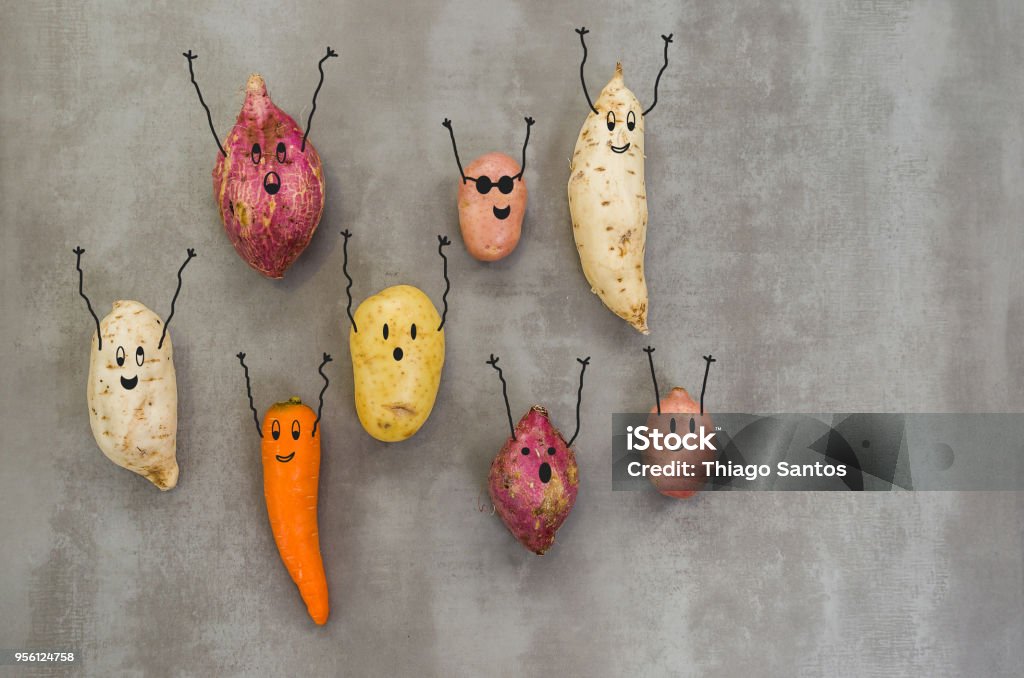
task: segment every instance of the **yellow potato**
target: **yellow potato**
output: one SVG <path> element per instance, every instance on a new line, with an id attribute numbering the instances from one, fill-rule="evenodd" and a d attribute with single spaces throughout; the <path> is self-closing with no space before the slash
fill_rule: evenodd
<path id="1" fill-rule="evenodd" d="M 439 386 L 445 357 L 445 338 L 440 315 L 428 296 L 418 288 L 407 285 L 396 285 L 388 288 L 362 302 L 354 313 L 355 328 L 350 329 L 350 351 L 353 367 L 356 410 L 361 424 L 370 435 L 383 442 L 398 442 L 413 436 L 427 419 L 433 407 Z"/>

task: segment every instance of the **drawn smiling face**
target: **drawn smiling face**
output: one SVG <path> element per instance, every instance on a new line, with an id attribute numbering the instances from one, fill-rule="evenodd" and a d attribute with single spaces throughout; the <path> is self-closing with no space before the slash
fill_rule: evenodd
<path id="1" fill-rule="evenodd" d="M 159 381 L 157 366 L 169 364 L 171 360 L 171 344 L 169 336 L 164 339 L 163 346 L 159 346 L 163 325 L 161 320 L 156 314 L 139 302 L 122 300 L 114 303 L 112 310 L 101 322 L 103 350 L 98 352 L 97 343 L 93 341 L 93 351 L 100 353 L 103 375 L 96 375 L 105 388 L 125 392 L 139 391 L 147 401 L 150 397 L 146 392 L 154 382 Z"/>
<path id="2" fill-rule="evenodd" d="M 126 390 L 132 390 L 138 385 L 138 374 L 128 379 L 123 374 L 120 378 L 120 385 Z M 126 362 L 127 357 L 126 352 L 123 346 L 118 346 L 115 352 L 115 361 L 119 367 L 124 367 Z M 145 353 L 144 349 L 141 345 L 136 347 L 135 354 L 135 362 L 140 369 L 144 365 Z"/>
<path id="3" fill-rule="evenodd" d="M 296 396 L 288 400 L 274 404 L 267 412 L 262 423 L 262 452 L 265 472 L 270 471 L 279 474 L 303 473 L 303 464 L 289 464 L 299 455 L 319 454 L 320 438 L 319 426 L 314 436 L 313 431 L 316 420 L 316 413 Z"/>
<path id="4" fill-rule="evenodd" d="M 635 95 L 625 85 L 622 77 L 621 66 L 618 66 L 615 74 L 594 103 L 597 113 L 590 112 L 580 137 L 585 137 L 588 145 L 592 144 L 605 151 L 602 155 L 611 163 L 617 156 L 638 154 L 643 158 L 644 136 L 644 121 L 643 110 Z"/>
<path id="5" fill-rule="evenodd" d="M 509 219 L 515 211 L 520 222 L 522 218 L 522 210 L 526 205 L 527 190 L 517 162 L 509 156 L 502 153 L 492 152 L 475 159 L 465 169 L 466 176 L 472 178 L 463 184 L 459 192 L 460 208 L 471 208 L 481 217 L 490 216 L 492 220 L 503 221 Z"/>
<path id="6" fill-rule="evenodd" d="M 439 330 L 440 316 L 430 299 L 420 289 L 407 285 L 399 285 L 388 288 L 364 301 L 353 314 L 358 331 L 350 330 L 350 349 L 353 365 L 357 413 L 365 429 L 378 440 L 394 442 L 408 438 L 422 426 L 432 409 L 439 385 L 444 361 L 445 331 Z"/>
<path id="7" fill-rule="evenodd" d="M 291 439 L 297 442 L 301 435 L 301 425 L 298 419 L 293 419 L 290 428 Z M 279 441 L 281 436 L 281 428 L 279 419 L 272 420 L 271 432 L 272 440 Z M 281 463 L 286 463 L 292 460 L 295 455 L 294 449 L 286 455 L 274 454 L 275 459 Z"/>

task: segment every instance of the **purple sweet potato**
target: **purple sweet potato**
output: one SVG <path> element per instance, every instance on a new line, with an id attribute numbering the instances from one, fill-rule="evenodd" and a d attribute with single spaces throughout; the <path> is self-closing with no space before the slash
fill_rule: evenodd
<path id="1" fill-rule="evenodd" d="M 578 491 L 578 469 L 574 453 L 551 422 L 546 408 L 534 405 L 517 423 L 514 437 L 509 437 L 492 463 L 489 475 L 489 493 L 498 514 L 511 532 L 527 549 L 542 556 L 554 542 L 555 534 L 572 510 Z"/>
<path id="2" fill-rule="evenodd" d="M 324 207 L 324 177 L 320 156 L 307 139 L 303 150 L 303 132 L 293 119 L 271 102 L 263 77 L 254 73 L 247 82 L 245 100 L 236 122 L 225 142 L 226 155 L 218 153 L 213 175 L 214 197 L 218 204 L 226 232 L 239 255 L 252 267 L 267 277 L 279 279 L 308 245 L 319 223 Z"/>

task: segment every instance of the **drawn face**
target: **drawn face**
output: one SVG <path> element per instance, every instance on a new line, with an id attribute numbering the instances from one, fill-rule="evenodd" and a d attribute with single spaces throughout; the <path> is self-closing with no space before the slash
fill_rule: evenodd
<path id="1" fill-rule="evenodd" d="M 354 317 L 358 332 L 350 330 L 350 348 L 353 364 L 357 412 L 365 429 L 377 439 L 390 442 L 406 439 L 420 428 L 431 411 L 439 385 L 444 361 L 444 332 L 439 330 L 440 316 L 430 299 L 419 289 L 405 284 L 388 288 L 364 301 L 355 312 Z"/>
<path id="2" fill-rule="evenodd" d="M 514 461 L 514 465 L 519 467 L 524 476 L 532 481 L 536 480 L 545 485 L 552 481 L 552 464 L 559 452 L 559 446 L 564 456 L 566 449 L 563 442 L 559 440 L 553 441 L 546 448 L 542 440 L 539 447 L 531 447 L 527 440 L 523 440 L 521 446 L 512 445 L 507 453 Z"/>
<path id="3" fill-rule="evenodd" d="M 602 91 L 598 98 L 594 103 L 597 113 L 590 112 L 581 136 L 585 136 L 588 144 L 594 144 L 604 152 L 600 153 L 612 163 L 617 156 L 630 156 L 643 158 L 644 135 L 644 126 L 643 109 L 635 96 L 625 85 L 621 73 L 618 69 L 615 75 Z"/>
<path id="4" fill-rule="evenodd" d="M 311 434 L 316 418 L 315 411 L 303 404 L 299 398 L 294 397 L 289 400 L 276 404 L 269 409 L 263 421 L 262 430 L 263 435 L 262 446 L 263 459 L 265 467 L 269 463 L 273 467 L 280 465 L 287 465 L 295 459 L 297 454 L 308 454 L 311 440 L 315 448 L 319 449 L 319 428 L 315 437 Z"/>
<path id="5" fill-rule="evenodd" d="M 470 179 L 459 187 L 460 217 L 464 209 L 472 210 L 475 216 L 486 222 L 501 222 L 513 218 L 514 222 L 521 223 L 526 204 L 527 192 L 526 186 L 520 174 L 520 167 L 514 159 L 507 155 L 496 153 L 489 153 L 474 160 L 465 168 L 465 175 Z"/>
<path id="6" fill-rule="evenodd" d="M 102 387 L 122 392 L 135 390 L 146 391 L 150 383 L 162 379 L 157 367 L 169 363 L 171 359 L 171 346 L 169 336 L 164 339 L 163 348 L 158 348 L 163 326 L 159 317 L 141 303 L 134 301 L 116 301 L 112 310 L 101 322 L 103 350 L 98 352 L 98 378 Z M 93 342 L 93 351 L 97 353 L 96 342 Z"/>
<path id="7" fill-rule="evenodd" d="M 527 484 L 534 484 L 544 493 L 548 484 L 553 482 L 559 485 L 569 483 L 574 484 L 576 479 L 576 468 L 574 456 L 548 418 L 547 413 L 543 408 L 535 407 L 522 418 L 517 429 L 516 440 L 510 442 L 502 453 L 507 456 L 506 466 L 515 470 Z"/>
<path id="8" fill-rule="evenodd" d="M 298 419 L 293 419 L 290 426 L 290 434 L 293 441 L 298 441 L 301 435 L 301 426 Z M 273 441 L 279 441 L 281 436 L 281 429 L 280 420 L 274 419 L 271 425 L 271 433 Z M 296 454 L 294 450 L 286 455 L 275 454 L 274 456 L 277 461 L 281 463 L 286 463 L 292 460 Z"/>
<path id="9" fill-rule="evenodd" d="M 309 142 L 302 151 L 303 133 L 294 120 L 271 102 L 262 77 L 255 75 L 249 79 L 246 98 L 236 124 L 229 133 L 226 144 L 227 158 L 219 154 L 214 172 L 214 188 L 226 230 L 236 249 L 253 267 L 272 277 L 280 277 L 308 243 L 316 227 L 323 209 L 323 180 L 320 158 Z"/>
<path id="10" fill-rule="evenodd" d="M 126 390 L 133 390 L 138 384 L 138 374 L 128 379 L 123 374 L 120 378 L 120 385 Z M 126 363 L 127 357 L 126 352 L 123 346 L 118 346 L 115 352 L 115 361 L 119 367 L 124 367 Z M 141 345 L 136 347 L 135 354 L 135 362 L 138 367 L 142 367 L 144 363 L 145 353 L 144 349 Z"/>

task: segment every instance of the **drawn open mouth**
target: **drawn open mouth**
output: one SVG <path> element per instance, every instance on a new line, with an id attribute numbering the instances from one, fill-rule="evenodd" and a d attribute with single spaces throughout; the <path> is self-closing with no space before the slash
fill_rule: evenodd
<path id="1" fill-rule="evenodd" d="M 546 462 L 541 464 L 539 468 L 539 477 L 541 482 L 545 484 L 549 482 L 551 478 L 552 472 L 550 465 Z"/>
<path id="2" fill-rule="evenodd" d="M 279 175 L 275 172 L 271 171 L 266 174 L 263 183 L 265 191 L 270 195 L 275 195 L 280 189 L 281 184 Z"/>
<path id="3" fill-rule="evenodd" d="M 496 207 L 492 207 L 492 211 L 495 217 L 500 220 L 504 220 L 509 216 L 511 209 L 510 205 L 502 209 Z"/>
<path id="4" fill-rule="evenodd" d="M 127 379 L 122 376 L 120 380 L 122 387 L 127 390 L 131 390 L 135 388 L 138 382 L 138 377 L 137 375 L 131 379 Z"/>
<path id="5" fill-rule="evenodd" d="M 402 403 L 391 403 L 385 405 L 385 408 L 394 414 L 404 416 L 412 416 L 416 414 L 415 410 L 412 406 Z"/>
<path id="6" fill-rule="evenodd" d="M 631 142 L 626 142 L 628 143 L 621 147 L 612 145 L 611 148 L 613 151 L 620 154 L 625 152 L 631 147 Z"/>
<path id="7" fill-rule="evenodd" d="M 295 455 L 295 451 L 286 456 L 276 455 L 274 456 L 278 461 L 282 463 L 286 463 L 292 460 Z"/>

